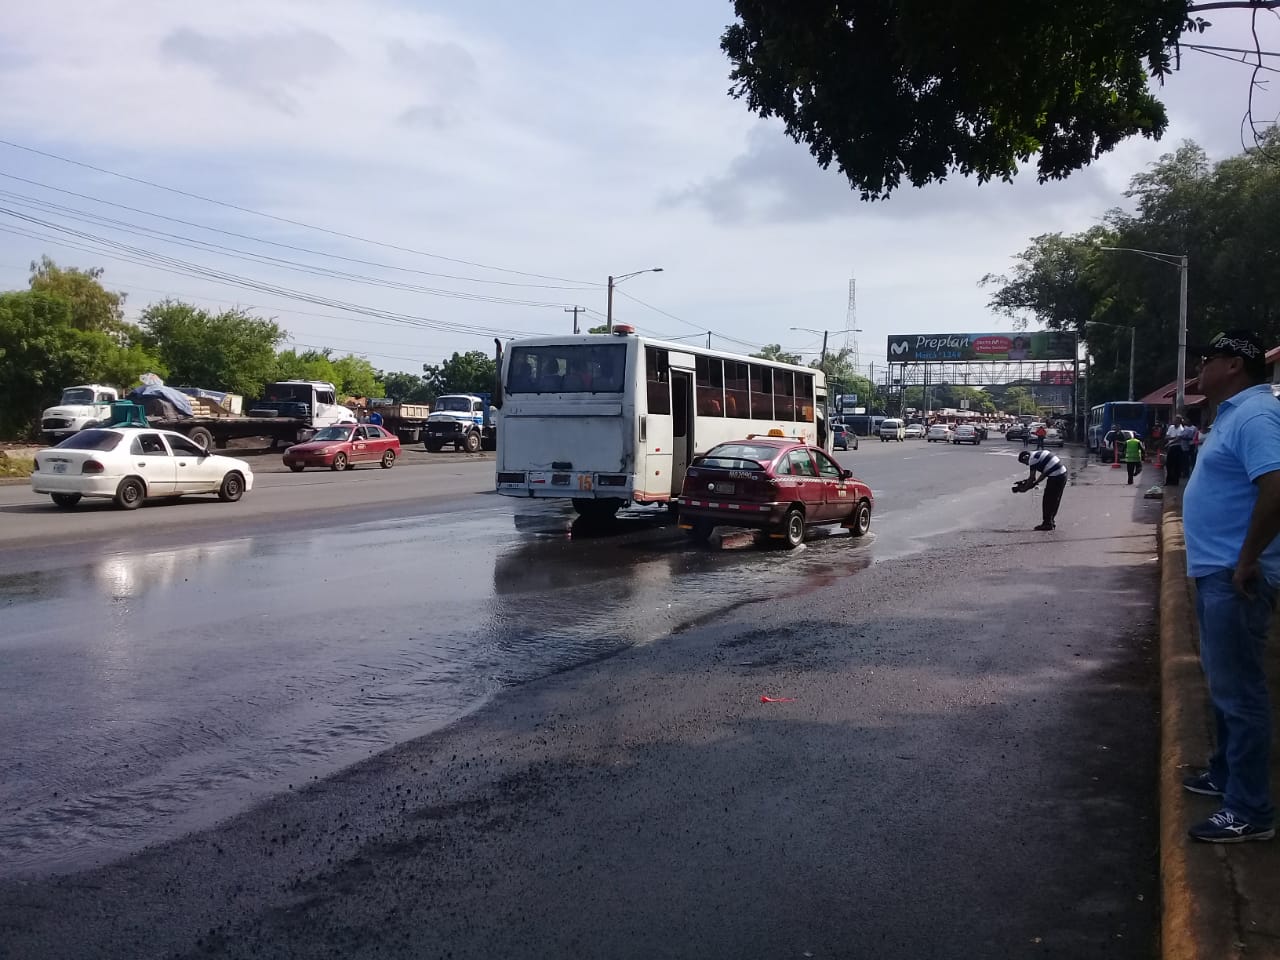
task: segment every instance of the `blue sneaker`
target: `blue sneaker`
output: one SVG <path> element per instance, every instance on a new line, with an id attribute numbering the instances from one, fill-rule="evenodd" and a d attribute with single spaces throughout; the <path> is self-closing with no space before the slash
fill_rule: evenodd
<path id="1" fill-rule="evenodd" d="M 1223 796 L 1223 790 L 1210 779 L 1210 775 L 1207 770 L 1197 775 L 1185 778 L 1182 782 L 1183 788 L 1188 792 L 1201 795 L 1219 797 Z"/>
<path id="2" fill-rule="evenodd" d="M 1195 840 L 1214 843 L 1234 843 L 1252 840 L 1271 840 L 1275 835 L 1274 827 L 1261 827 L 1252 825 L 1238 818 L 1227 810 L 1221 810 L 1207 820 L 1190 828 L 1188 835 Z"/>

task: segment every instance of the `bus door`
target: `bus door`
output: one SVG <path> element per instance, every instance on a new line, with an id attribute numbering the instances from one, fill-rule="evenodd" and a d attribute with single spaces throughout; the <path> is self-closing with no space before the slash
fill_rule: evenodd
<path id="1" fill-rule="evenodd" d="M 692 409 L 693 397 L 692 372 L 671 368 L 672 427 L 673 439 L 671 480 L 673 496 L 678 496 L 682 487 L 685 472 L 692 458 L 694 447 L 694 438 Z"/>

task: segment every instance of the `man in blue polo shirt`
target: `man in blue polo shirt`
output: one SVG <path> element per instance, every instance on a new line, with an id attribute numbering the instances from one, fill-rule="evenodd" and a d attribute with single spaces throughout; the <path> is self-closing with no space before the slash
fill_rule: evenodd
<path id="1" fill-rule="evenodd" d="M 1264 656 L 1280 578 L 1280 412 L 1280 405 L 1266 380 L 1265 351 L 1259 338 L 1249 331 L 1233 330 L 1216 335 L 1202 353 L 1200 379 L 1201 391 L 1217 408 L 1216 418 L 1201 447 L 1196 468 L 1185 490 L 1183 509 L 1188 573 L 1196 579 L 1201 657 L 1215 716 L 1216 746 L 1207 771 L 1184 780 L 1184 788 L 1194 793 L 1222 797 L 1221 810 L 1188 831 L 1195 840 L 1220 843 L 1271 839 L 1275 833 L 1275 815 L 1270 792 L 1271 719 Z"/>

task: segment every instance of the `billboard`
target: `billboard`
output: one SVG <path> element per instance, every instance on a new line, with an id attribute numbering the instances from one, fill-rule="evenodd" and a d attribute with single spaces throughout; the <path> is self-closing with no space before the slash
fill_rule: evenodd
<path id="1" fill-rule="evenodd" d="M 891 363 L 925 361 L 1032 361 L 1075 360 L 1077 352 L 1075 333 L 1052 331 L 1033 331 L 1022 333 L 969 333 L 906 335 L 891 335 L 888 339 L 887 359 Z"/>
<path id="2" fill-rule="evenodd" d="M 1074 383 L 1074 373 L 1069 370 L 1048 370 L 1040 372 L 1039 379 L 1041 384 L 1060 385 L 1070 385 Z"/>

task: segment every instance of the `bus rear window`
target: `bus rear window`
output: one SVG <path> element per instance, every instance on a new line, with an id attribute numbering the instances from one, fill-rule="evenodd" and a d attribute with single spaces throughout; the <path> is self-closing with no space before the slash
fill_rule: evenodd
<path id="1" fill-rule="evenodd" d="M 576 344 L 512 347 L 505 390 L 511 394 L 534 393 L 622 393 L 626 364 L 626 342 L 597 344 Z"/>

